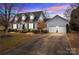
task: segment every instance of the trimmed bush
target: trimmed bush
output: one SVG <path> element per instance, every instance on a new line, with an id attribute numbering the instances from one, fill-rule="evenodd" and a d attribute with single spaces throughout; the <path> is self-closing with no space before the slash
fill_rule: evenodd
<path id="1" fill-rule="evenodd" d="M 42 30 L 42 33 L 48 33 L 48 30 Z"/>
<path id="2" fill-rule="evenodd" d="M 8 32 L 11 32 L 11 29 L 8 29 Z"/>
<path id="3" fill-rule="evenodd" d="M 8 29 L 8 32 L 17 32 L 17 29 Z"/>
<path id="4" fill-rule="evenodd" d="M 28 29 L 28 32 L 33 32 L 33 29 Z"/>
<path id="5" fill-rule="evenodd" d="M 28 31 L 29 30 L 26 29 L 22 30 L 22 33 L 27 33 Z"/>
<path id="6" fill-rule="evenodd" d="M 37 30 L 33 30 L 34 33 L 39 33 L 39 31 Z"/>

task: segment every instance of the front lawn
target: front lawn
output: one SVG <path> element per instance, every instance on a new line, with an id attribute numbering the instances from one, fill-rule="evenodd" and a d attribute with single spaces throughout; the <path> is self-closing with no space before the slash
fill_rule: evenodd
<path id="1" fill-rule="evenodd" d="M 4 35 L 4 33 L 0 33 L 0 53 L 6 50 L 7 49 L 9 49 L 15 47 L 20 44 L 25 42 L 27 42 L 25 43 L 30 42 L 30 40 L 40 35 L 36 35 L 32 33 L 17 33 L 13 32 L 15 33 L 8 33 Z"/>

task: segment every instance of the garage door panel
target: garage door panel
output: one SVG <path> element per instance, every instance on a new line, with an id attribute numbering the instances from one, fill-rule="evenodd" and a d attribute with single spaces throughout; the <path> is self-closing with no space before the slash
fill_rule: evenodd
<path id="1" fill-rule="evenodd" d="M 48 28 L 49 32 L 55 32 L 62 33 L 66 33 L 66 27 L 57 27 L 59 28 L 54 27 L 50 27 Z"/>
<path id="2" fill-rule="evenodd" d="M 49 27 L 49 32 L 56 32 L 56 28 L 54 27 Z"/>
<path id="3" fill-rule="evenodd" d="M 65 34 L 66 30 L 66 27 L 59 27 L 58 31 L 59 33 L 63 33 L 64 32 Z"/>

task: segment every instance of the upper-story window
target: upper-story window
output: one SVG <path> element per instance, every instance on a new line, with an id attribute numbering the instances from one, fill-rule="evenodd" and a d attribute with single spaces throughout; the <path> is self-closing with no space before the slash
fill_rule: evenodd
<path id="1" fill-rule="evenodd" d="M 18 16 L 16 16 L 15 19 L 15 21 L 18 21 Z"/>
<path id="2" fill-rule="evenodd" d="M 34 15 L 32 13 L 30 16 L 31 21 L 32 20 L 34 19 Z"/>
<path id="3" fill-rule="evenodd" d="M 22 17 L 22 21 L 23 21 L 27 18 L 26 17 L 23 13 Z"/>

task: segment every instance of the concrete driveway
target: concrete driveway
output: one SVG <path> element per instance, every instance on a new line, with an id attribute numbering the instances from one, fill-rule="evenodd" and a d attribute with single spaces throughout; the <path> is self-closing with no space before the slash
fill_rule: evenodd
<path id="1" fill-rule="evenodd" d="M 33 39 L 31 43 L 30 41 L 29 44 L 26 43 L 17 48 L 14 49 L 9 51 L 6 53 L 4 54 L 11 55 L 66 55 L 71 54 L 70 51 L 71 47 L 70 49 L 70 44 L 67 38 L 66 39 L 66 34 L 62 33 L 50 33 L 44 36 L 42 36 L 39 38 Z"/>

